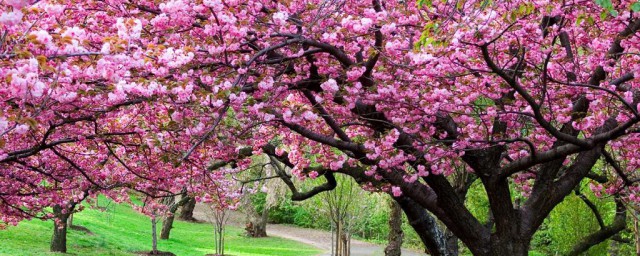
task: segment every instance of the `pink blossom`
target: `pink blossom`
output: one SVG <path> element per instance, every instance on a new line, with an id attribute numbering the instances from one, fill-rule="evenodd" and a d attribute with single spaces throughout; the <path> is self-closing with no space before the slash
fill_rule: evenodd
<path id="1" fill-rule="evenodd" d="M 9 123 L 8 122 L 4 117 L 0 117 L 0 133 L 5 132 L 8 127 Z"/>
<path id="2" fill-rule="evenodd" d="M 142 29 L 142 22 L 138 19 L 132 19 L 118 18 L 116 22 L 116 27 L 118 31 L 118 36 L 123 39 L 128 40 L 132 40 L 140 38 L 140 36 Z"/>
<path id="3" fill-rule="evenodd" d="M 30 4 L 30 1 L 28 0 L 5 0 L 5 3 L 13 7 L 13 8 L 20 9 Z"/>
<path id="4" fill-rule="evenodd" d="M 18 124 L 14 130 L 17 134 L 25 134 L 29 129 L 29 125 L 23 124 L 19 125 Z"/>
<path id="5" fill-rule="evenodd" d="M 274 84 L 274 81 L 272 77 L 268 77 L 264 79 L 259 83 L 258 82 L 258 87 L 263 90 L 268 90 L 272 88 Z"/>
<path id="6" fill-rule="evenodd" d="M 396 186 L 392 186 L 391 189 L 392 193 L 394 197 L 398 197 L 402 196 L 402 192 L 401 188 Z"/>
<path id="7" fill-rule="evenodd" d="M 350 81 L 355 81 L 359 79 L 365 71 L 367 69 L 364 67 L 355 67 L 357 68 L 353 68 L 348 71 L 347 72 L 347 79 Z"/>
<path id="8" fill-rule="evenodd" d="M 289 16 L 289 14 L 281 11 L 282 12 L 277 12 L 272 15 L 274 23 L 281 26 L 286 24 L 286 22 Z"/>
<path id="9" fill-rule="evenodd" d="M 312 121 L 316 120 L 319 117 L 316 114 L 311 111 L 306 111 L 304 112 L 303 112 L 302 116 L 305 120 Z"/>
<path id="10" fill-rule="evenodd" d="M 53 45 L 53 40 L 52 36 L 46 31 L 44 30 L 37 30 L 39 31 L 34 31 L 29 34 L 35 36 L 36 40 L 41 43 L 47 46 L 47 48 L 51 48 L 55 45 Z"/>
<path id="11" fill-rule="evenodd" d="M 3 12 L 0 16 L 0 24 L 2 24 L 6 26 L 13 26 L 20 23 L 24 14 L 20 11 L 12 11 L 10 12 Z"/>
<path id="12" fill-rule="evenodd" d="M 339 88 L 336 81 L 333 79 L 328 79 L 328 80 L 324 82 L 320 85 L 322 89 L 326 92 L 330 94 L 332 94 L 338 91 L 339 89 Z"/>

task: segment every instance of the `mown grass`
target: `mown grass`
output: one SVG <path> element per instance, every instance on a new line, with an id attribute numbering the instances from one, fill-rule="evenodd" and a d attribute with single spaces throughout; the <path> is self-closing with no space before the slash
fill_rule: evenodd
<path id="1" fill-rule="evenodd" d="M 67 239 L 68 255 L 123 256 L 136 255 L 135 252 L 151 250 L 151 222 L 149 218 L 136 212 L 127 205 L 114 205 L 108 206 L 106 211 L 87 209 L 74 215 L 74 225 L 80 225 L 89 229 L 94 235 L 88 235 L 81 231 L 70 230 Z M 15 227 L 10 227 L 6 230 L 0 230 L 0 255 L 66 255 L 49 252 L 49 244 L 52 233 L 53 221 L 32 220 L 23 222 Z M 293 241 L 275 237 L 263 238 L 248 238 L 242 235 L 242 230 L 238 228 L 228 227 L 225 236 L 225 254 L 239 256 L 258 256 L 267 255 L 296 256 L 317 255 L 320 251 L 313 247 Z M 180 221 L 175 221 L 170 240 L 159 240 L 158 249 L 162 251 L 168 251 L 180 256 L 202 255 L 214 253 L 213 226 L 206 223 L 192 223 Z M 157 231 L 160 232 L 160 224 Z"/>

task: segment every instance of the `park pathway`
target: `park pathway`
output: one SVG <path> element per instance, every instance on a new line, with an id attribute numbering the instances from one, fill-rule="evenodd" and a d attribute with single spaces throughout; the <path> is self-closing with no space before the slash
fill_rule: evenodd
<path id="1" fill-rule="evenodd" d="M 330 256 L 332 236 L 329 231 L 311 229 L 279 224 L 267 224 L 267 235 L 274 236 L 292 240 L 311 245 L 325 251 L 317 256 Z M 374 244 L 358 240 L 352 239 L 351 244 L 351 256 L 384 256 L 384 246 Z M 244 216 L 240 213 L 233 211 L 227 225 L 244 228 Z M 194 211 L 194 217 L 199 220 L 208 221 L 206 210 L 206 206 L 198 204 Z M 410 250 L 403 249 L 402 256 L 417 256 L 426 254 Z"/>

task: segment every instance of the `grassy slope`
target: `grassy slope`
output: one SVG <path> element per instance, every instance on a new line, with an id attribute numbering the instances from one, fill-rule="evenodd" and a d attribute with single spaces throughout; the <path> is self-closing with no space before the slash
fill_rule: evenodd
<path id="1" fill-rule="evenodd" d="M 68 252 L 73 255 L 132 255 L 136 251 L 149 251 L 151 247 L 151 223 L 148 217 L 139 214 L 126 205 L 114 205 L 106 212 L 87 209 L 74 216 L 74 225 L 81 225 L 90 229 L 95 235 L 87 235 L 82 232 L 70 230 L 67 239 Z M 10 227 L 6 230 L 0 230 L 0 255 L 63 255 L 48 252 L 49 244 L 52 233 L 53 221 L 44 222 L 39 220 L 34 220 L 22 223 L 16 227 Z M 242 255 L 253 256 L 267 255 L 296 256 L 315 255 L 319 253 L 317 249 L 297 242 L 279 238 L 262 238 L 252 239 L 242 236 L 242 229 L 228 227 L 225 238 L 225 253 L 238 256 Z M 159 240 L 159 251 L 170 251 L 180 256 L 203 255 L 213 252 L 214 243 L 213 238 L 213 227 L 209 224 L 201 224 L 176 221 L 169 240 Z"/>

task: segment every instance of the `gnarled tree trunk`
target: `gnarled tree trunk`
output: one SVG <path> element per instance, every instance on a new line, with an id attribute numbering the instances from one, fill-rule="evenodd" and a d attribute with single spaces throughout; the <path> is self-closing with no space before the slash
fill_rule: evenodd
<path id="1" fill-rule="evenodd" d="M 256 238 L 261 237 L 267 237 L 266 228 L 268 217 L 268 209 L 265 204 L 264 208 L 260 214 L 253 208 L 253 205 L 248 205 L 246 208 L 248 220 L 246 224 L 246 231 L 248 236 Z"/>
<path id="2" fill-rule="evenodd" d="M 445 249 L 448 255 L 457 255 L 459 254 L 459 250 L 458 239 L 449 229 L 446 229 L 445 234 Z"/>
<path id="3" fill-rule="evenodd" d="M 193 213 L 196 203 L 195 199 L 190 197 L 188 201 L 182 206 L 181 215 L 180 213 L 179 219 L 187 221 L 195 221 L 197 220 L 193 217 Z"/>
<path id="4" fill-rule="evenodd" d="M 416 232 L 425 246 L 426 254 L 437 256 L 451 256 L 454 254 L 449 254 L 446 248 L 445 232 L 438 226 L 436 219 L 432 216 L 423 208 L 414 201 L 407 197 L 402 196 L 400 197 L 394 197 L 394 198 L 406 215 L 409 223 Z"/>

